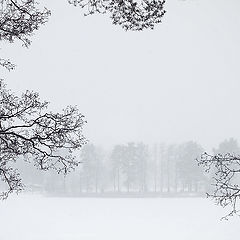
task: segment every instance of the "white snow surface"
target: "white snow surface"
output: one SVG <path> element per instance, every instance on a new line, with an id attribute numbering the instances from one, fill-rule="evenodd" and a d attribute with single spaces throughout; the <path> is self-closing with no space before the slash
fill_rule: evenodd
<path id="1" fill-rule="evenodd" d="M 240 225 L 240 217 L 234 217 L 227 221 L 221 221 L 220 219 L 225 213 L 222 208 L 215 206 L 209 199 L 193 198 L 171 198 L 137 199 L 71 198 L 51 198 L 34 195 L 21 195 L 12 197 L 5 201 L 0 202 L 0 240 L 83 240 L 87 239 L 110 240 L 140 240 L 144 239 L 153 240 L 226 240 L 237 239 Z"/>

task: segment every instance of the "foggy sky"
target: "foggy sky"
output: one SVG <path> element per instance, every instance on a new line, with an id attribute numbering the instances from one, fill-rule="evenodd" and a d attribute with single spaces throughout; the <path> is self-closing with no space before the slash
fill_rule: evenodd
<path id="1" fill-rule="evenodd" d="M 105 15 L 83 16 L 84 10 L 67 5 L 67 0 L 39 1 L 52 10 L 51 20 L 34 35 L 32 44 L 29 49 L 23 48 L 20 43 L 1 45 L 1 58 L 10 58 L 17 66 L 16 70 L 9 73 L 1 68 L 1 76 L 5 78 L 9 88 L 18 93 L 27 89 L 38 91 L 42 99 L 50 101 L 52 110 L 60 110 L 67 105 L 77 105 L 88 121 L 84 131 L 88 139 L 93 143 L 106 145 L 131 141 L 158 142 L 181 142 L 191 140 L 197 141 L 204 146 L 212 148 L 226 138 L 233 137 L 240 140 L 240 115 L 239 111 L 240 93 L 240 69 L 239 65 L 240 55 L 240 4 L 239 0 L 168 0 L 166 4 L 167 13 L 163 20 L 162 24 L 157 25 L 154 31 L 149 30 L 142 32 L 126 32 L 118 26 L 113 26 L 110 19 Z"/>

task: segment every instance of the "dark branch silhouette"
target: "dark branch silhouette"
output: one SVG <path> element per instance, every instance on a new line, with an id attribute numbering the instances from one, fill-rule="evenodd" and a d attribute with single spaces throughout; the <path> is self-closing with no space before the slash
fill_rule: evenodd
<path id="1" fill-rule="evenodd" d="M 110 13 L 110 16 L 114 25 L 119 25 L 123 27 L 123 29 L 127 30 L 140 31 L 148 28 L 153 29 L 156 24 L 161 22 L 163 17 L 166 12 L 164 9 L 165 0 L 143 0 L 139 3 L 132 0 L 69 0 L 69 3 L 75 6 L 79 6 L 83 8 L 87 8 L 87 13 L 84 15 L 90 15 L 96 13 Z"/>
<path id="2" fill-rule="evenodd" d="M 212 193 L 207 193 L 207 196 L 215 200 L 217 204 L 223 207 L 231 206 L 231 210 L 229 214 L 222 218 L 224 219 L 228 219 L 228 217 L 238 214 L 239 210 L 237 210 L 237 207 L 240 196 L 240 188 L 239 184 L 240 176 L 240 156 L 228 153 L 226 154 L 220 154 L 212 155 L 204 153 L 198 161 L 199 165 L 203 166 L 208 173 L 213 173 L 213 177 L 214 183 L 212 184 L 214 188 Z"/>
<path id="3" fill-rule="evenodd" d="M 42 10 L 42 11 L 37 8 L 38 3 L 34 0 L 0 0 L 0 39 L 8 42 L 12 42 L 17 39 L 22 41 L 24 46 L 28 46 L 31 42 L 29 38 L 33 33 L 36 30 L 43 24 L 47 22 L 50 14 L 50 11 L 46 9 Z"/>
<path id="4" fill-rule="evenodd" d="M 59 173 L 63 172 L 65 174 L 75 168 L 80 162 L 73 156 L 73 151 L 81 148 L 87 142 L 82 134 L 82 128 L 85 122 L 83 116 L 76 107 L 69 106 L 60 113 L 47 112 L 48 102 L 41 102 L 38 93 L 27 91 L 19 97 L 8 91 L 2 81 L 0 81 L 0 177 L 8 186 L 8 190 L 0 196 L 7 197 L 8 193 L 15 191 L 17 192 L 23 189 L 23 185 L 20 176 L 17 172 L 17 170 L 13 168 L 14 162 L 20 159 L 30 162 L 33 162 L 36 167 L 42 170 L 47 170 L 51 169 L 55 170 Z"/>
<path id="5" fill-rule="evenodd" d="M 47 8 L 41 10 L 37 8 L 38 4 L 35 0 L 0 0 L 0 41 L 4 41 L 12 43 L 16 40 L 20 40 L 25 47 L 29 46 L 31 42 L 30 38 L 33 34 L 34 31 L 39 29 L 39 27 L 47 22 L 51 13 Z M 0 59 L 0 65 L 8 69 L 8 70 L 12 70 L 15 66 L 8 60 Z"/>
<path id="6" fill-rule="evenodd" d="M 12 71 L 15 67 L 15 65 L 14 64 L 9 61 L 11 60 L 1 59 L 0 60 L 0 65 L 10 71 L 11 69 Z"/>

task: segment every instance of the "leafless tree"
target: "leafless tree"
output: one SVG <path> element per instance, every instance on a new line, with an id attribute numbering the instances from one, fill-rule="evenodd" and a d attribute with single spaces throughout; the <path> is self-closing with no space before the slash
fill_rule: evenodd
<path id="1" fill-rule="evenodd" d="M 88 8 L 86 15 L 97 13 L 109 13 L 111 18 L 114 25 L 119 25 L 123 27 L 123 29 L 127 30 L 140 31 L 148 28 L 153 29 L 156 24 L 160 23 L 166 11 L 164 9 L 165 0 L 141 0 L 139 3 L 135 1 L 131 0 L 68 0 L 70 4 L 84 8 Z"/>
<path id="2" fill-rule="evenodd" d="M 47 22 L 50 15 L 51 14 L 49 10 L 45 8 L 42 10 L 38 9 L 38 3 L 34 0 L 0 0 L 0 40 L 5 41 L 11 43 L 16 40 L 20 40 L 22 42 L 23 46 L 27 47 L 31 44 L 30 38 L 35 30 L 39 29 L 40 26 Z M 14 68 L 14 64 L 13 64 L 8 60 L 0 59 L 0 65 L 10 70 Z"/>
<path id="3" fill-rule="evenodd" d="M 34 0 L 0 0 L 1 7 L 0 12 L 0 39 L 5 41 L 12 42 L 16 39 L 21 40 L 24 46 L 29 46 L 30 42 L 29 38 L 35 30 L 39 29 L 40 25 L 44 24 L 48 20 L 50 13 L 50 11 L 46 9 L 42 10 L 42 11 L 37 8 L 38 3 Z"/>
<path id="4" fill-rule="evenodd" d="M 231 206 L 231 210 L 229 214 L 222 218 L 224 219 L 228 219 L 228 217 L 238 214 L 239 210 L 237 210 L 237 205 L 239 204 L 240 192 L 240 188 L 239 184 L 240 180 L 240 156 L 238 155 L 228 153 L 224 154 L 220 154 L 212 155 L 204 153 L 198 161 L 199 165 L 204 166 L 207 173 L 213 174 L 212 177 L 214 181 L 213 186 L 214 187 L 212 193 L 207 193 L 207 196 L 215 200 L 217 204 L 223 207 Z"/>
<path id="5" fill-rule="evenodd" d="M 19 160 L 31 162 L 38 168 L 42 170 L 47 170 L 52 169 L 60 173 L 62 172 L 66 174 L 77 166 L 80 162 L 74 156 L 73 151 L 81 148 L 87 142 L 82 134 L 82 128 L 85 122 L 84 117 L 76 107 L 69 106 L 60 113 L 47 112 L 48 102 L 40 101 L 38 93 L 27 91 L 19 97 L 14 94 L 5 87 L 3 81 L 0 81 L 0 178 L 8 185 L 8 190 L 1 194 L 0 196 L 4 198 L 10 193 L 14 191 L 18 192 L 23 189 L 20 175 L 14 167 L 14 163 Z"/>

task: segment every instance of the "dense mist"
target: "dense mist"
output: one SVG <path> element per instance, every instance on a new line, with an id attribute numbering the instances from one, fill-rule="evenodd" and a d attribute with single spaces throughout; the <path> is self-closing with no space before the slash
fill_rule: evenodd
<path id="1" fill-rule="evenodd" d="M 163 15 L 157 15 L 162 21 L 153 30 L 135 31 L 125 31 L 116 20 L 129 21 L 139 26 L 135 20 L 140 18 L 137 4 L 130 0 L 96 1 L 39 0 L 39 5 L 33 0 L 0 0 L 0 200 L 0 236 L 0 240 L 186 240 L 236 240 L 239 233 L 240 222 L 238 217 L 240 206 L 240 115 L 239 110 L 240 90 L 240 0 L 234 0 L 147 0 L 142 3 L 145 11 L 152 11 L 157 3 Z M 112 12 L 92 14 L 84 17 L 85 10 L 75 5 L 86 3 L 93 4 L 93 10 L 107 2 L 112 4 Z M 134 19 L 130 11 L 137 11 Z M 150 8 L 145 6 L 148 1 L 152 4 Z M 128 17 L 122 19 L 121 13 Z M 38 13 L 38 7 L 44 9 Z"/>

